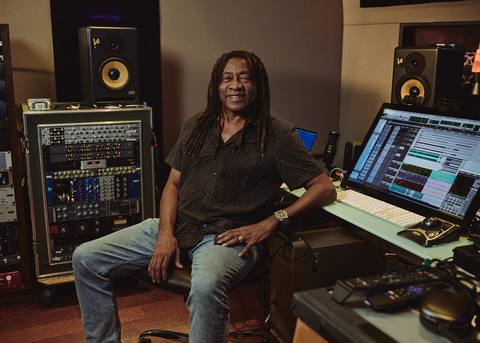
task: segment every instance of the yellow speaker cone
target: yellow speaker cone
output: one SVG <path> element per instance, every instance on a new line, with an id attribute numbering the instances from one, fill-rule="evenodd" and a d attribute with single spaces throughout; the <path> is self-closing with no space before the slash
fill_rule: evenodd
<path id="1" fill-rule="evenodd" d="M 418 96 L 425 97 L 425 88 L 423 84 L 423 83 L 416 79 L 410 79 L 406 81 L 405 81 L 402 86 L 400 90 L 400 99 L 402 99 L 407 95 L 413 95 Z"/>
<path id="2" fill-rule="evenodd" d="M 102 80 L 106 86 L 112 89 L 120 89 L 126 86 L 128 82 L 130 77 L 128 68 L 122 61 L 118 60 L 113 60 L 104 64 L 101 72 L 101 76 Z"/>

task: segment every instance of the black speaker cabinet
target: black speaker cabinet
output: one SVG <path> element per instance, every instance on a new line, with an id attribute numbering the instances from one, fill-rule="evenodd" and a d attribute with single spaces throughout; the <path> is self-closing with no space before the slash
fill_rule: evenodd
<path id="1" fill-rule="evenodd" d="M 354 165 L 354 163 L 358 158 L 359 157 L 362 146 L 362 142 L 358 141 L 347 141 L 345 145 L 344 155 L 343 166 L 343 170 L 349 172 L 353 169 Z"/>
<path id="2" fill-rule="evenodd" d="M 434 107 L 436 99 L 459 100 L 463 75 L 463 68 L 465 52 L 463 48 L 456 47 L 434 46 L 428 46 L 426 47 L 396 47 L 395 53 L 391 102 L 399 104 L 421 105 L 427 107 Z"/>
<path id="3" fill-rule="evenodd" d="M 83 101 L 90 104 L 119 102 L 134 103 L 139 101 L 139 79 L 138 56 L 138 33 L 136 28 L 124 27 L 95 27 L 91 26 L 78 29 L 79 41 L 82 93 Z"/>
<path id="4" fill-rule="evenodd" d="M 369 242 L 350 234 L 340 227 L 334 227 L 296 233 L 295 238 L 288 237 L 280 232 L 275 237 L 273 243 L 273 252 L 275 256 L 271 266 L 270 301 L 274 303 L 270 309 L 270 319 L 269 324 L 275 334 L 279 336 L 283 342 L 290 342 L 293 338 L 296 320 L 292 310 L 293 293 L 316 288 L 333 286 L 338 279 L 381 274 L 383 270 L 383 257 L 380 248 Z"/>

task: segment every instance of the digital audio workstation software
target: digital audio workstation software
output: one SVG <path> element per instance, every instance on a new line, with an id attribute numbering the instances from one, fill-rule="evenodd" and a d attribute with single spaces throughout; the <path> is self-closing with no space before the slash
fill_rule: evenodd
<path id="1" fill-rule="evenodd" d="M 425 216 L 435 216 L 463 226 L 471 221 L 480 206 L 480 120 L 457 112 L 437 112 L 433 109 L 389 104 L 383 104 L 378 113 L 364 141 L 364 148 L 346 182 L 347 186 L 356 190 Z"/>

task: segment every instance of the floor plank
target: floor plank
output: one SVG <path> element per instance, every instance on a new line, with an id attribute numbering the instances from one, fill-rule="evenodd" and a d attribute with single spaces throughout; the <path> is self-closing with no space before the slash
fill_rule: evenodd
<path id="1" fill-rule="evenodd" d="M 57 295 L 56 300 L 52 306 L 46 306 L 43 301 L 43 295 L 41 291 L 32 298 L 4 304 L 0 304 L 0 342 L 5 343 L 81 343 L 85 341 L 79 306 L 77 301 L 73 284 L 64 284 L 57 287 Z M 122 342 L 127 343 L 136 343 L 140 333 L 146 330 L 155 329 L 170 330 L 179 332 L 188 333 L 189 327 L 188 321 L 189 313 L 182 296 L 151 288 L 143 291 L 133 279 L 128 278 L 119 281 L 115 288 L 122 327 Z M 255 330 L 260 329 L 269 335 L 272 343 L 278 343 L 263 322 L 263 310 L 258 299 L 260 283 L 254 283 L 243 285 L 229 295 L 231 319 L 230 330 L 235 331 L 247 329 Z M 258 337 L 250 337 L 243 342 L 262 342 Z"/>

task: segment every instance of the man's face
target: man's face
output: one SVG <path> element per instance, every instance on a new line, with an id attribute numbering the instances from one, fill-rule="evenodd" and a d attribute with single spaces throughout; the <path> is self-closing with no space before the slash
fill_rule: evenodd
<path id="1" fill-rule="evenodd" d="M 249 115 L 256 98 L 256 89 L 254 85 L 254 81 L 251 77 L 246 61 L 242 58 L 232 58 L 227 63 L 225 67 L 219 89 L 220 98 L 223 105 L 225 114 L 240 115 L 246 117 Z"/>

